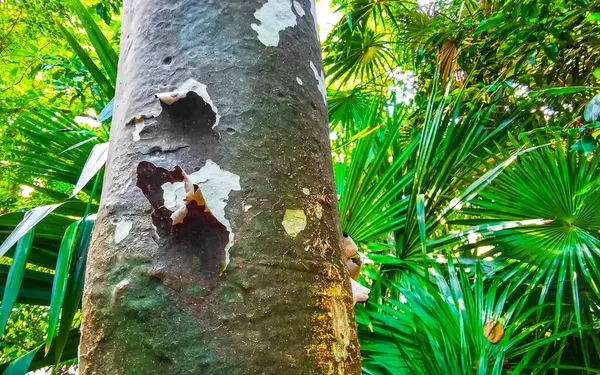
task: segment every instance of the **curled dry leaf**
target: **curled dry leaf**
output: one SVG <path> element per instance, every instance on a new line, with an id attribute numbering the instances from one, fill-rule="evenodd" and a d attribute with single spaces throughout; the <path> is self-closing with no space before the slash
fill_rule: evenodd
<path id="1" fill-rule="evenodd" d="M 348 259 L 354 257 L 358 252 L 358 248 L 354 241 L 348 236 L 343 238 L 343 246 L 345 251 L 346 259 Z"/>
<path id="2" fill-rule="evenodd" d="M 370 291 L 370 290 L 356 281 L 360 273 L 360 269 L 363 262 L 361 257 L 354 258 L 358 253 L 358 248 L 354 241 L 345 233 L 344 234 L 343 243 L 346 259 L 347 268 L 349 272 L 351 279 L 352 292 L 354 304 L 367 301 Z"/>
<path id="3" fill-rule="evenodd" d="M 199 187 L 194 185 L 190 180 L 187 174 L 182 170 L 185 193 L 186 193 L 185 204 L 171 214 L 172 224 L 174 225 L 182 223 L 189 212 L 188 207 L 189 203 L 195 202 L 199 208 L 203 206 L 204 212 L 210 212 L 207 206 L 203 196 Z"/>
<path id="4" fill-rule="evenodd" d="M 367 301 L 370 293 L 370 289 L 367 288 L 362 285 L 353 279 L 351 279 L 351 282 L 352 292 L 354 304 Z"/>
<path id="5" fill-rule="evenodd" d="M 156 98 L 157 98 L 162 102 L 168 105 L 170 105 L 181 99 L 186 98 L 187 94 L 187 92 L 183 92 L 173 91 L 174 92 L 159 93 L 155 94 Z"/>
<path id="6" fill-rule="evenodd" d="M 491 321 L 484 324 L 484 335 L 490 343 L 495 344 L 499 342 L 503 338 L 504 334 L 504 328 L 501 323 L 495 321 Z"/>
<path id="7" fill-rule="evenodd" d="M 187 206 L 182 206 L 179 208 L 171 214 L 172 224 L 172 225 L 181 224 L 184 220 L 188 213 L 188 209 Z"/>
<path id="8" fill-rule="evenodd" d="M 351 278 L 355 280 L 358 278 L 362 264 L 362 259 L 363 258 L 360 257 L 356 258 L 352 258 L 347 260 L 347 267 Z"/>

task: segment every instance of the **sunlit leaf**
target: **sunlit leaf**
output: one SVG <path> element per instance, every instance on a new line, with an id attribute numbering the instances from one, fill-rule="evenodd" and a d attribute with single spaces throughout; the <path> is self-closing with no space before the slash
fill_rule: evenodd
<path id="1" fill-rule="evenodd" d="M 74 196 L 85 187 L 90 180 L 97 174 L 104 165 L 106 163 L 109 144 L 108 142 L 104 143 L 95 145 L 86 162 L 75 187 L 71 195 Z"/>
<path id="2" fill-rule="evenodd" d="M 2 304 L 0 307 L 0 338 L 3 335 L 5 328 L 18 294 L 22 282 L 26 267 L 28 257 L 31 250 L 34 235 L 32 230 L 31 230 L 18 240 L 13 259 L 8 275 L 3 295 Z"/>
<path id="3" fill-rule="evenodd" d="M 57 325 L 65 294 L 65 289 L 67 284 L 72 253 L 77 237 L 78 230 L 80 225 L 80 221 L 76 221 L 67 228 L 63 237 L 60 247 L 56 264 L 50 306 L 48 327 L 46 341 L 46 351 L 48 351 L 55 335 Z"/>
<path id="4" fill-rule="evenodd" d="M 98 116 L 98 121 L 103 122 L 107 120 L 113 116 L 114 104 L 114 98 L 108 102 L 108 103 L 102 110 Z"/>
<path id="5" fill-rule="evenodd" d="M 37 207 L 28 212 L 23 219 L 15 228 L 0 247 L 0 256 L 5 255 L 8 250 L 37 224 L 56 209 L 62 205 L 59 204 Z"/>
<path id="6" fill-rule="evenodd" d="M 5 369 L 4 375 L 25 375 L 29 370 L 32 361 L 35 356 L 41 347 L 40 346 L 14 361 Z"/>

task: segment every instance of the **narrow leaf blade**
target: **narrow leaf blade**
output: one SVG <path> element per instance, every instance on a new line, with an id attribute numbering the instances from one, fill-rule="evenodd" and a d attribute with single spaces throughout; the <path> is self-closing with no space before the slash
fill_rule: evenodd
<path id="1" fill-rule="evenodd" d="M 0 257 L 5 255 L 11 247 L 37 224 L 61 205 L 62 203 L 58 204 L 37 207 L 28 212 L 20 223 L 15 228 L 0 247 Z"/>
<path id="2" fill-rule="evenodd" d="M 33 243 L 34 231 L 30 230 L 18 241 L 12 264 L 9 271 L 5 287 L 0 314 L 0 338 L 3 334 L 14 304 L 16 300 L 22 282 L 26 267 L 27 260 Z"/>
<path id="3" fill-rule="evenodd" d="M 80 221 L 76 221 L 67 228 L 63 237 L 60 247 L 58 255 L 53 284 L 49 316 L 49 322 L 46 341 L 46 352 L 48 352 L 55 334 L 60 312 L 63 302 L 65 294 L 65 290 L 69 276 L 68 272 L 71 260 L 72 251 L 75 244 Z"/>
<path id="4" fill-rule="evenodd" d="M 87 160 L 81 173 L 78 181 L 72 193 L 72 197 L 79 193 L 104 165 L 106 163 L 108 150 L 109 142 L 108 142 L 95 145 L 90 154 Z"/>

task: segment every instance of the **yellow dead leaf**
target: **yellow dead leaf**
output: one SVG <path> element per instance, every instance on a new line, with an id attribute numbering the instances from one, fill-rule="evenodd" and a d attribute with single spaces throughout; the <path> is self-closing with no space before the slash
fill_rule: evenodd
<path id="1" fill-rule="evenodd" d="M 501 323 L 495 321 L 491 321 L 484 324 L 484 335 L 490 343 L 495 344 L 499 342 L 503 338 L 504 334 L 504 328 Z"/>

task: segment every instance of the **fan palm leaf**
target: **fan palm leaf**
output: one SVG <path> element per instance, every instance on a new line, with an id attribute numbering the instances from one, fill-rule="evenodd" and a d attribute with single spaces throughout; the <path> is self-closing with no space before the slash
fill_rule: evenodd
<path id="1" fill-rule="evenodd" d="M 364 372 L 370 374 L 421 374 L 426 375 L 445 374 L 504 374 L 507 369 L 514 369 L 514 373 L 537 373 L 544 363 L 541 358 L 545 348 L 558 340 L 583 329 L 578 328 L 559 333 L 552 332 L 552 318 L 536 322 L 531 319 L 542 306 L 523 309 L 524 297 L 515 298 L 509 294 L 510 288 L 500 288 L 502 280 L 498 279 L 489 282 L 484 279 L 481 265 L 476 263 L 474 275 L 470 276 L 462 267 L 455 268 L 450 260 L 447 272 L 436 265 L 431 266 L 429 277 L 414 273 L 405 275 L 400 282 L 389 285 L 401 296 L 400 300 L 386 298 L 383 305 L 371 305 L 357 312 L 363 359 Z M 548 368 L 561 368 L 560 363 L 555 359 L 545 363 Z"/>
<path id="2" fill-rule="evenodd" d="M 474 208 L 463 210 L 466 215 L 473 215 L 474 219 L 458 220 L 454 224 L 475 225 L 465 231 L 481 239 L 468 247 L 479 249 L 475 255 L 486 258 L 491 256 L 500 266 L 493 272 L 507 279 L 516 279 L 527 287 L 527 292 L 539 289 L 538 303 L 543 304 L 549 300 L 553 301 L 554 331 L 566 329 L 561 319 L 565 313 L 574 315 L 576 327 L 594 323 L 598 318 L 597 312 L 600 305 L 600 270 L 600 195 L 590 190 L 583 194 L 577 194 L 585 187 L 600 177 L 600 155 L 596 153 L 587 157 L 582 154 L 566 150 L 571 141 L 558 136 L 549 140 L 540 136 L 534 142 L 539 143 L 553 141 L 550 146 L 537 149 L 521 158 L 502 174 L 473 201 Z M 594 333 L 591 342 L 596 349 L 600 349 L 599 337 Z M 522 141 L 524 145 L 533 145 L 534 141 L 526 137 Z M 589 364 L 590 358 L 588 353 L 585 358 Z"/>

